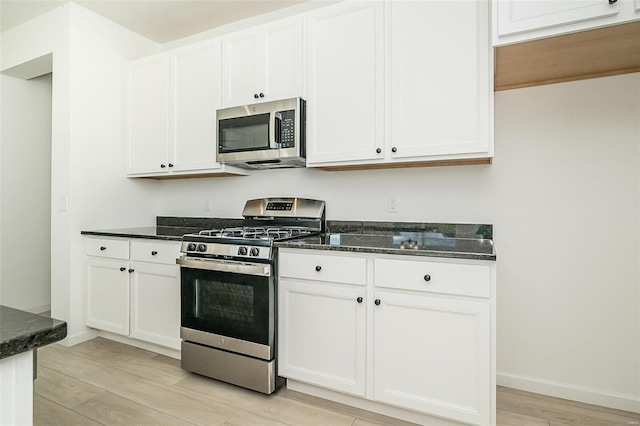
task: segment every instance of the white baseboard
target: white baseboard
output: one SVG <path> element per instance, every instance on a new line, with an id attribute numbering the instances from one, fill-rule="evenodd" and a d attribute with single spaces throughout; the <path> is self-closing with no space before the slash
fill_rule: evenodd
<path id="1" fill-rule="evenodd" d="M 138 340 L 104 331 L 98 331 L 98 336 L 107 339 L 115 341 L 143 349 L 163 355 L 176 359 L 181 359 L 181 351 L 174 349 L 161 346 L 151 343 L 145 342 Z"/>
<path id="2" fill-rule="evenodd" d="M 51 306 L 49 303 L 48 305 L 44 305 L 32 307 L 27 309 L 21 309 L 29 313 L 40 314 L 45 312 L 49 312 L 51 310 Z"/>
<path id="3" fill-rule="evenodd" d="M 67 347 L 73 346 L 82 342 L 90 340 L 94 338 L 99 334 L 94 330 L 88 330 L 75 334 L 71 336 L 69 335 L 64 339 L 58 342 L 60 344 Z"/>
<path id="4" fill-rule="evenodd" d="M 621 410 L 637 413 L 640 413 L 640 395 L 621 393 L 571 384 L 500 372 L 497 372 L 497 385 L 550 396 Z"/>

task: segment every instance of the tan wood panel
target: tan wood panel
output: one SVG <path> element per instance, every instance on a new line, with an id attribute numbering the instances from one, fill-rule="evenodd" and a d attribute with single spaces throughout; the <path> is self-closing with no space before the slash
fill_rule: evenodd
<path id="1" fill-rule="evenodd" d="M 629 23 L 511 45 L 498 47 L 495 51 L 495 91 L 503 90 L 621 74 L 640 71 L 640 20 Z"/>
<path id="2" fill-rule="evenodd" d="M 468 159 L 446 160 L 425 161 L 411 162 L 386 163 L 353 165 L 342 165 L 319 167 L 313 167 L 315 168 L 327 171 L 345 171 L 362 170 L 385 169 L 410 168 L 421 167 L 446 166 L 490 164 L 492 163 L 492 158 L 480 158 L 478 159 Z"/>

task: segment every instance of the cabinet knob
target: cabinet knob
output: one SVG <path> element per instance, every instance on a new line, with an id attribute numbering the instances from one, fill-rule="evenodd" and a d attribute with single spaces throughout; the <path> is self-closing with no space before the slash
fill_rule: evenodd
<path id="1" fill-rule="evenodd" d="M 376 151 L 376 153 L 380 154 L 382 150 L 380 149 L 382 148 L 377 148 Z"/>
<path id="2" fill-rule="evenodd" d="M 609 4 L 612 5 L 616 3 L 618 1 L 616 0 L 609 0 Z"/>
<path id="3" fill-rule="evenodd" d="M 157 255 L 157 251 L 152 251 L 151 254 L 153 256 Z"/>
<path id="4" fill-rule="evenodd" d="M 266 96 L 262 93 L 260 93 L 259 96 L 260 98 L 264 98 Z"/>
<path id="5" fill-rule="evenodd" d="M 165 164 L 161 164 L 160 166 L 161 168 L 165 168 L 167 166 Z"/>
<path id="6" fill-rule="evenodd" d="M 130 269 L 129 268 L 128 273 L 133 273 L 134 271 L 134 269 Z"/>
<path id="7" fill-rule="evenodd" d="M 126 267 L 120 267 L 120 271 L 123 272 L 126 270 Z"/>
<path id="8" fill-rule="evenodd" d="M 357 300 L 357 303 L 361 303 L 363 302 L 363 298 L 361 297 L 359 297 L 355 300 Z"/>
<path id="9" fill-rule="evenodd" d="M 169 167 L 171 168 L 175 166 L 171 163 L 169 163 L 168 166 Z"/>
<path id="10" fill-rule="evenodd" d="M 381 304 L 381 300 L 379 299 L 375 299 L 374 304 L 378 306 Z"/>
<path id="11" fill-rule="evenodd" d="M 424 275 L 424 280 L 428 282 L 429 281 L 431 280 L 431 276 L 429 274 L 425 274 L 427 275 Z"/>
<path id="12" fill-rule="evenodd" d="M 105 246 L 101 246 L 100 249 L 101 251 L 105 251 L 106 249 L 106 247 Z"/>
<path id="13" fill-rule="evenodd" d="M 257 99 L 259 98 L 259 95 L 258 94 L 254 94 L 254 98 Z"/>
<path id="14" fill-rule="evenodd" d="M 320 270 L 321 272 L 322 267 L 319 265 L 315 267 L 315 270 L 319 272 Z"/>
<path id="15" fill-rule="evenodd" d="M 397 147 L 392 147 L 392 149 L 391 149 L 393 153 L 397 152 Z"/>

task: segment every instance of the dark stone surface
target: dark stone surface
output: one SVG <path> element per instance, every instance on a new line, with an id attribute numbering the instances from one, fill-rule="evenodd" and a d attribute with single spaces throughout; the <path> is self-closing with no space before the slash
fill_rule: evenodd
<path id="1" fill-rule="evenodd" d="M 488 224 L 444 224 L 405 222 L 327 221 L 328 233 L 324 235 L 276 243 L 276 247 L 282 247 L 385 254 L 488 260 L 495 260 L 496 256 L 493 241 L 493 226 Z"/>
<path id="2" fill-rule="evenodd" d="M 67 326 L 66 322 L 43 316 L 0 305 L 0 359 L 2 359 L 50 344 L 61 340 L 65 338 L 67 334 Z"/>
<path id="3" fill-rule="evenodd" d="M 327 235 L 276 243 L 276 247 L 285 247 L 400 255 L 422 256 L 490 260 L 495 260 L 496 256 L 493 243 L 493 226 L 489 224 L 449 224 L 410 222 L 337 221 L 327 221 Z M 194 233 L 208 229 L 242 226 L 244 219 L 179 217 L 157 217 L 157 227 L 96 231 L 81 231 L 85 235 L 96 235 L 116 237 L 159 239 L 181 241 L 183 234 Z"/>

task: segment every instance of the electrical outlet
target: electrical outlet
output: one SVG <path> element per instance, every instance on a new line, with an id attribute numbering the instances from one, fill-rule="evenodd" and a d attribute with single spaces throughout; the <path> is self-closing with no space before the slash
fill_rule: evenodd
<path id="1" fill-rule="evenodd" d="M 398 213 L 398 206 L 397 197 L 394 195 L 389 195 L 388 198 L 388 212 L 391 213 Z"/>
<path id="2" fill-rule="evenodd" d="M 69 210 L 69 200 L 68 196 L 64 195 L 66 196 L 59 196 L 57 200 L 57 210 L 61 212 L 65 212 Z"/>
<path id="3" fill-rule="evenodd" d="M 212 209 L 212 199 L 210 198 L 205 198 L 204 201 L 204 211 L 211 211 Z"/>

